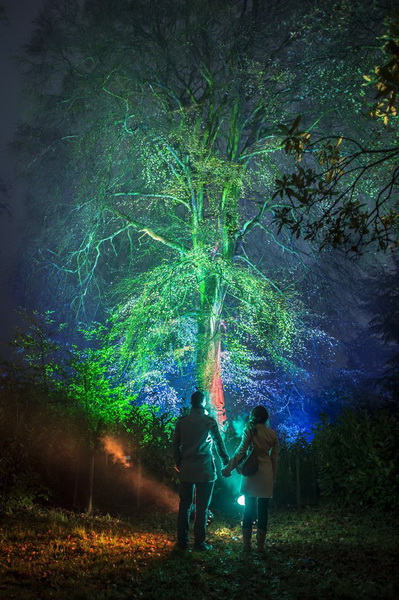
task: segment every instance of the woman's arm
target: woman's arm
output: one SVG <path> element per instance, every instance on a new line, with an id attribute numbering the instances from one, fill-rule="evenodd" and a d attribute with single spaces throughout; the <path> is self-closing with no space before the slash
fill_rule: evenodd
<path id="1" fill-rule="evenodd" d="M 249 428 L 247 427 L 244 432 L 241 439 L 239 446 L 238 446 L 234 455 L 230 460 L 226 467 L 222 471 L 223 476 L 228 476 L 232 473 L 230 472 L 235 469 L 237 465 L 244 457 L 246 453 L 248 447 L 251 442 L 252 438 L 252 434 Z"/>

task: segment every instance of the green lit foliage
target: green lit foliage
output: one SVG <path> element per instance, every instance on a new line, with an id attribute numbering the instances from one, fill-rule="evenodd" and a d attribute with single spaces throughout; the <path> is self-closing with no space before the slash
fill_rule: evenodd
<path id="1" fill-rule="evenodd" d="M 64 344 L 63 340 L 68 328 L 64 325 L 57 325 L 53 314 L 23 313 L 24 321 L 18 330 L 13 346 L 19 354 L 18 364 L 2 363 L 2 376 L 0 384 L 0 508 L 9 511 L 44 501 L 58 502 L 75 507 L 84 507 L 90 512 L 93 508 L 93 499 L 98 507 L 99 488 L 107 483 L 104 473 L 104 439 L 108 436 L 125 442 L 140 459 L 146 473 L 159 479 L 170 480 L 170 440 L 175 418 L 156 407 L 136 404 L 136 395 L 129 390 L 126 380 L 119 382 L 115 357 L 115 346 L 107 328 L 98 324 L 78 328 L 74 333 L 80 341 L 79 345 Z M 112 470 L 110 459 L 105 466 Z M 132 493 L 131 481 L 127 489 Z"/>
<path id="2" fill-rule="evenodd" d="M 365 411 L 354 412 L 346 409 L 336 423 L 329 423 L 326 419 L 316 428 L 313 444 L 317 457 L 318 483 L 323 497 L 348 505 L 359 506 L 377 506 L 383 508 L 395 508 L 397 504 L 399 486 L 398 473 L 398 452 L 397 441 L 399 432 L 397 416 L 381 411 L 371 416 Z"/>
<path id="3" fill-rule="evenodd" d="M 115 327 L 113 334 L 119 342 L 124 358 L 124 366 L 133 377 L 134 384 L 147 381 L 159 361 L 165 370 L 167 364 L 174 365 L 180 373 L 184 372 L 184 367 L 195 362 L 198 350 L 197 345 L 198 333 L 204 310 L 201 306 L 201 288 L 203 275 L 222 281 L 224 309 L 220 320 L 219 331 L 223 333 L 224 346 L 232 355 L 235 363 L 248 366 L 250 347 L 257 346 L 266 358 L 286 368 L 295 368 L 288 358 L 293 357 L 293 347 L 298 351 L 303 327 L 298 317 L 301 309 L 299 302 L 293 297 L 276 289 L 270 282 L 252 273 L 251 269 L 224 260 L 219 255 L 210 259 L 209 254 L 187 253 L 182 260 L 160 266 L 133 279 L 125 279 L 123 296 L 130 299 L 115 314 Z"/>
<path id="4" fill-rule="evenodd" d="M 53 312 L 48 311 L 41 315 L 37 310 L 30 314 L 26 311 L 19 311 L 23 320 L 21 326 L 17 328 L 15 337 L 11 345 L 22 357 L 25 372 L 24 377 L 28 376 L 36 383 L 44 386 L 57 403 L 62 399 L 71 414 L 84 415 L 88 423 L 101 423 L 102 427 L 123 421 L 129 409 L 129 402 L 134 402 L 134 397 L 127 394 L 115 375 L 115 349 L 106 326 L 98 324 L 77 328 L 76 334 L 80 339 L 80 346 L 72 344 L 66 348 L 62 341 L 68 328 L 66 324 L 57 323 Z"/>
<path id="5" fill-rule="evenodd" d="M 81 331 L 86 342 L 90 341 L 90 345 L 83 349 L 73 346 L 69 349 L 69 355 L 65 362 L 65 370 L 62 379 L 56 381 L 61 391 L 67 383 L 67 393 L 71 404 L 70 409 L 86 416 L 88 422 L 96 422 L 96 435 L 101 434 L 101 428 L 109 427 L 124 421 L 129 411 L 129 403 L 134 402 L 134 396 L 127 394 L 124 386 L 118 383 L 118 379 L 115 375 L 115 348 L 108 340 L 106 327 L 97 325 Z"/>
<path id="6" fill-rule="evenodd" d="M 74 335 L 80 339 L 80 345 L 67 345 L 62 343 L 67 330 L 66 324 L 57 325 L 53 315 L 48 312 L 41 316 L 37 311 L 32 316 L 24 312 L 24 323 L 18 331 L 13 345 L 22 356 L 24 365 L 19 376 L 21 383 L 16 385 L 14 405 L 22 413 L 20 420 L 16 420 L 11 410 L 13 403 L 8 400 L 4 412 L 5 422 L 11 421 L 11 430 L 15 435 L 6 434 L 6 469 L 4 476 L 24 485 L 29 476 L 39 474 L 38 480 L 49 481 L 49 487 L 56 488 L 51 481 L 51 474 L 59 462 L 69 461 L 75 471 L 74 496 L 77 492 L 80 468 L 88 473 L 83 490 L 86 508 L 91 513 L 93 506 L 94 471 L 96 457 L 104 434 L 118 432 L 132 416 L 132 405 L 137 397 L 118 381 L 115 364 L 115 349 L 106 327 L 98 324 L 78 328 Z M 17 444 L 21 457 L 17 459 L 13 448 Z M 11 492 L 15 487 L 17 494 L 19 488 L 6 483 Z M 73 491 L 64 490 L 72 498 Z M 11 380 L 18 381 L 14 372 Z"/>

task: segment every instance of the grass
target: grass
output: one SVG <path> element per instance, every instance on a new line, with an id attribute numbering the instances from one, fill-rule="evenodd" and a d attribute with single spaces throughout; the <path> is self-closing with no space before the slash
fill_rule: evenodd
<path id="1" fill-rule="evenodd" d="M 353 513 L 325 508 L 299 510 L 271 511 L 267 550 L 264 559 L 255 553 L 247 556 L 242 553 L 239 522 L 217 516 L 209 529 L 208 539 L 215 547 L 211 553 L 181 552 L 174 550 L 175 514 L 141 513 L 127 520 L 101 516 L 92 517 L 59 511 L 44 511 L 34 509 L 2 517 L 0 535 L 0 600 L 125 600 L 139 598 L 166 600 L 240 599 L 285 600 L 396 599 L 397 580 L 398 522 L 394 515 L 383 515 L 372 512 Z"/>

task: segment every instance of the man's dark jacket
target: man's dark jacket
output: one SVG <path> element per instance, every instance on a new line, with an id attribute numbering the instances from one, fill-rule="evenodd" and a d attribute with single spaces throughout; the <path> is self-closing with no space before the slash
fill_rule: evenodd
<path id="1" fill-rule="evenodd" d="M 216 478 L 216 471 L 212 449 L 215 442 L 217 451 L 222 460 L 224 465 L 228 463 L 229 459 L 216 420 L 206 414 L 204 408 L 192 408 L 189 414 L 179 419 L 176 425 L 173 438 L 173 452 L 175 463 L 179 470 L 179 477 L 181 481 L 187 481 L 196 483 L 214 481 Z"/>

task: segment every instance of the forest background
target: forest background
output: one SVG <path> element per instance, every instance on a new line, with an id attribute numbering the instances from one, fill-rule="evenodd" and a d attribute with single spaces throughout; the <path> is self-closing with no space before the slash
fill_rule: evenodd
<path id="1" fill-rule="evenodd" d="M 267 404 L 286 451 L 279 503 L 300 505 L 323 497 L 338 497 L 344 502 L 393 507 L 397 491 L 396 421 L 398 340 L 396 87 L 398 75 L 398 26 L 394 3 L 382 7 L 372 2 L 312 3 L 217 2 L 134 2 L 47 1 L 20 59 L 26 90 L 25 111 L 11 147 L 19 180 L 26 186 L 27 244 L 14 277 L 21 321 L 2 366 L 2 505 L 5 510 L 39 499 L 93 511 L 93 489 L 106 489 L 106 464 L 129 466 L 139 478 L 133 488 L 140 503 L 146 476 L 175 487 L 168 443 L 175 419 L 186 409 L 191 392 L 198 386 L 209 394 L 209 408 L 219 420 L 232 449 L 239 438 L 246 415 L 257 404 Z M 5 179 L 3 209 L 10 212 Z"/>

